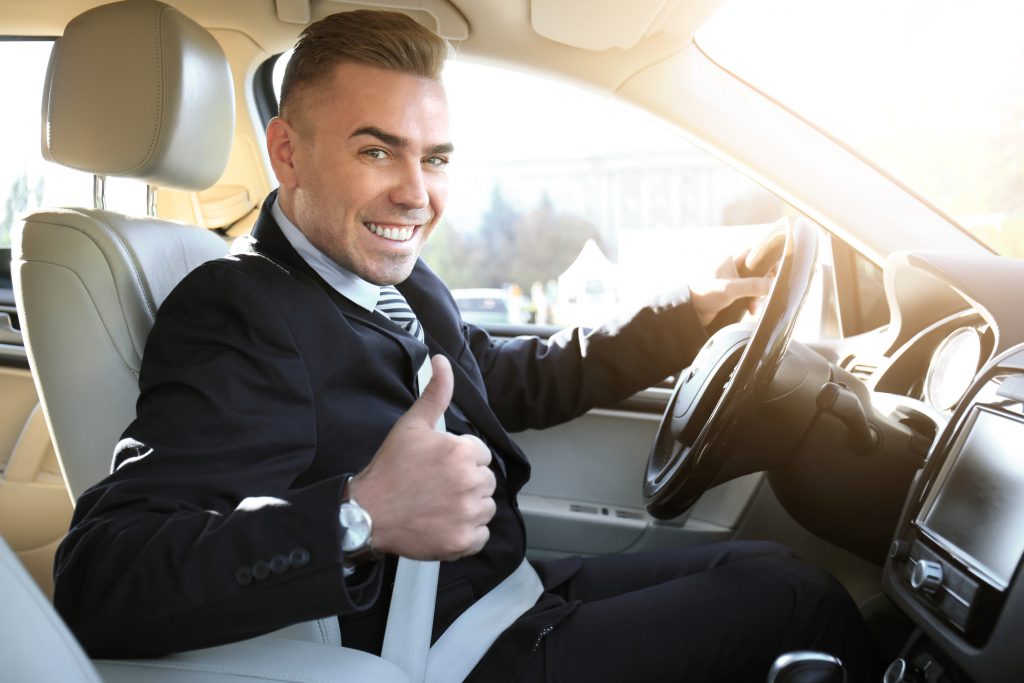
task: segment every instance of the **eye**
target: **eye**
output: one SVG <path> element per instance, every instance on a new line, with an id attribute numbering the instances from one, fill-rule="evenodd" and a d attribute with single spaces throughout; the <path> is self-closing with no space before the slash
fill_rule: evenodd
<path id="1" fill-rule="evenodd" d="M 374 148 L 363 151 L 365 155 L 373 159 L 384 159 L 387 155 L 386 151 L 378 148 Z"/>
<path id="2" fill-rule="evenodd" d="M 432 166 L 438 168 L 443 168 L 449 164 L 449 160 L 447 157 L 439 156 L 429 156 L 424 161 L 428 166 Z"/>

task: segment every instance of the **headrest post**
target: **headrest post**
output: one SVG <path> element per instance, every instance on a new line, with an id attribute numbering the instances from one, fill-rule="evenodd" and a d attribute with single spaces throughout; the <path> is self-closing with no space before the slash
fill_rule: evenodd
<path id="1" fill-rule="evenodd" d="M 93 178 L 94 180 L 93 195 L 94 208 L 99 209 L 105 209 L 105 182 L 106 176 L 101 174 L 94 174 Z"/>
<path id="2" fill-rule="evenodd" d="M 157 187 L 153 185 L 147 184 L 147 215 L 151 217 L 156 217 L 157 213 Z"/>

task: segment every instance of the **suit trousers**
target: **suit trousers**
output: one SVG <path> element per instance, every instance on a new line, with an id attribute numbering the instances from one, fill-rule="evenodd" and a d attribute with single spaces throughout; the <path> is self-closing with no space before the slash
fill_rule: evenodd
<path id="1" fill-rule="evenodd" d="M 691 683 L 764 683 L 775 657 L 788 651 L 814 649 L 838 656 L 845 663 L 850 683 L 880 682 L 884 668 L 854 601 L 833 577 L 796 559 L 787 548 L 771 542 L 732 542 L 664 551 L 586 558 L 581 569 L 565 583 L 548 590 L 579 604 L 575 612 L 538 640 L 521 680 L 554 683 L 668 681 Z"/>

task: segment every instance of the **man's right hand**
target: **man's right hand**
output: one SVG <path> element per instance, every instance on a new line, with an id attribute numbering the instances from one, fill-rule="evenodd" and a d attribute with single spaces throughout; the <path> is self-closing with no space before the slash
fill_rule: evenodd
<path id="1" fill-rule="evenodd" d="M 497 509 L 492 497 L 496 484 L 494 475 L 489 468 L 491 453 L 481 440 L 471 435 L 457 436 L 435 430 L 435 425 L 450 403 L 454 382 L 451 366 L 444 356 L 433 356 L 432 363 L 433 377 L 417 401 L 396 423 L 369 465 L 350 482 L 350 494 L 369 514 L 372 520 L 372 545 L 377 551 L 417 559 L 453 560 L 479 552 L 489 538 L 488 524 Z"/>

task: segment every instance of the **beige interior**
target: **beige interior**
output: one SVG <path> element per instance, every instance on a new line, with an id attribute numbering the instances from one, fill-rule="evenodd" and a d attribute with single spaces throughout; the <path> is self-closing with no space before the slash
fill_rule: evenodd
<path id="1" fill-rule="evenodd" d="M 53 553 L 68 528 L 72 510 L 71 500 L 64 483 L 30 373 L 19 369 L 0 367 L 0 384 L 4 389 L 4 410 L 0 412 L 0 533 L 46 595 L 51 597 L 53 588 L 52 571 Z"/>

